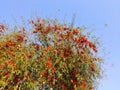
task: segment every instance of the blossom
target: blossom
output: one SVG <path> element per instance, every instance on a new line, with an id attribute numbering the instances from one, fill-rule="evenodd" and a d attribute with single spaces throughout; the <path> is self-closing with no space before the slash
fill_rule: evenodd
<path id="1" fill-rule="evenodd" d="M 76 30 L 73 30 L 73 34 L 78 35 L 79 32 L 78 29 L 74 29 Z"/>
<path id="2" fill-rule="evenodd" d="M 52 50 L 51 49 L 51 47 L 49 45 L 47 48 L 46 46 L 46 51 Z"/>
<path id="3" fill-rule="evenodd" d="M 53 67 L 52 62 L 51 61 L 47 61 L 46 63 L 46 67 L 47 66 L 51 68 Z"/>
<path id="4" fill-rule="evenodd" d="M 5 28 L 6 27 L 2 24 L 0 24 L 0 29 L 4 30 Z"/>
<path id="5" fill-rule="evenodd" d="M 4 68 L 2 67 L 4 66 L 0 65 L 0 69 Z"/>

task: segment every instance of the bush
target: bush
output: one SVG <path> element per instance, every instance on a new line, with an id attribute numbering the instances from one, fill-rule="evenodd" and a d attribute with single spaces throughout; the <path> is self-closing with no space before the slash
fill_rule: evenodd
<path id="1" fill-rule="evenodd" d="M 96 41 L 92 40 L 92 41 L 89 40 L 87 35 L 83 33 L 83 28 L 81 27 L 77 28 L 73 28 L 69 26 L 61 24 L 59 24 L 45 20 L 40 20 L 39 18 L 35 21 L 30 21 L 31 26 L 32 24 L 33 35 L 37 35 L 37 42 L 39 42 L 39 44 L 32 42 L 28 44 L 29 40 L 26 39 L 27 35 L 24 28 L 20 31 L 4 34 L 3 33 L 5 27 L 3 28 L 4 24 L 0 29 L 1 30 L 0 47 L 0 89 L 5 90 L 37 90 L 42 89 L 65 90 L 94 90 L 95 88 L 95 83 L 97 79 L 101 76 L 101 58 L 98 57 L 97 52 Z"/>

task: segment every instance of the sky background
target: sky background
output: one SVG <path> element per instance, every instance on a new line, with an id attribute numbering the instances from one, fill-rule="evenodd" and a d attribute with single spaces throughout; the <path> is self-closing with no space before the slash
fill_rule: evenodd
<path id="1" fill-rule="evenodd" d="M 106 52 L 105 57 L 104 55 L 105 61 L 104 65 L 105 71 L 104 76 L 102 80 L 100 82 L 99 89 L 97 90 L 120 90 L 120 47 L 119 49 L 120 43 L 120 29 L 119 31 L 120 25 L 120 0 L 1 0 L 0 5 L 0 23 L 2 22 L 6 22 L 10 25 L 11 24 L 19 24 L 20 21 L 21 23 L 21 17 L 23 17 L 25 19 L 29 19 L 33 18 L 37 16 L 44 18 L 48 17 L 49 18 L 53 19 L 56 18 L 60 21 L 64 21 L 64 19 L 67 23 L 71 22 L 73 14 L 75 13 L 76 15 L 75 25 L 77 26 L 81 26 L 84 25 L 91 29 L 92 30 L 94 30 L 94 34 L 98 37 L 99 37 L 102 45 L 105 49 L 101 54 L 103 54 L 103 52 Z M 106 26 L 107 23 L 107 28 Z"/>

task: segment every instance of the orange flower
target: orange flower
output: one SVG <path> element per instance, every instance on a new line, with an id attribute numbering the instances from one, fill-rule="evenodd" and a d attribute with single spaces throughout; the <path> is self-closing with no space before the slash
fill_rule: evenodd
<path id="1" fill-rule="evenodd" d="M 78 35 L 79 32 L 78 29 L 74 29 L 76 30 L 73 30 L 73 34 Z"/>
<path id="2" fill-rule="evenodd" d="M 63 39 L 65 36 L 62 34 L 58 35 Z"/>
<path id="3" fill-rule="evenodd" d="M 82 90 L 85 90 L 86 81 L 85 81 L 83 82 L 82 83 Z"/>
<path id="4" fill-rule="evenodd" d="M 13 51 L 9 52 L 11 55 L 15 55 L 15 52 L 11 52 Z"/>
<path id="5" fill-rule="evenodd" d="M 95 64 L 93 63 L 91 63 L 90 66 L 93 72 L 94 70 L 95 72 Z"/>
<path id="6" fill-rule="evenodd" d="M 30 80 L 30 79 L 29 75 L 28 75 L 24 77 L 28 80 Z"/>
<path id="7" fill-rule="evenodd" d="M 58 30 L 62 30 L 62 27 L 58 27 Z"/>
<path id="8" fill-rule="evenodd" d="M 36 28 L 39 30 L 42 30 L 43 26 L 43 24 L 39 23 L 41 24 L 38 24 Z M 36 26 L 36 25 L 35 24 L 35 26 Z"/>
<path id="9" fill-rule="evenodd" d="M 16 35 L 17 41 L 21 43 L 21 41 L 22 43 L 24 39 L 22 35 Z"/>
<path id="10" fill-rule="evenodd" d="M 9 60 L 11 61 L 6 61 L 4 62 L 8 65 L 10 65 L 14 64 L 14 60 Z"/>
<path id="11" fill-rule="evenodd" d="M 7 73 L 4 77 L 6 80 L 8 78 L 8 74 Z"/>
<path id="12" fill-rule="evenodd" d="M 0 65 L 0 69 L 4 68 L 2 67 L 4 66 Z"/>
<path id="13" fill-rule="evenodd" d="M 67 36 L 71 38 L 73 37 L 73 33 L 69 31 L 67 31 Z"/>
<path id="14" fill-rule="evenodd" d="M 47 61 L 46 63 L 46 67 L 47 66 L 51 68 L 53 67 L 52 62 L 51 61 Z"/>
<path id="15" fill-rule="evenodd" d="M 47 48 L 46 46 L 46 51 L 52 50 L 51 49 L 51 47 L 49 45 Z"/>
<path id="16" fill-rule="evenodd" d="M 62 54 L 61 52 L 60 57 L 63 58 L 64 56 L 63 52 Z"/>

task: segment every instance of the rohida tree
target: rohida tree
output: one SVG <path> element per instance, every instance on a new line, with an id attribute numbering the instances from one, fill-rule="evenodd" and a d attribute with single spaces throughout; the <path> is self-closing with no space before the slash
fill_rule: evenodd
<path id="1" fill-rule="evenodd" d="M 0 88 L 4 90 L 4 89 L 11 90 L 9 89 L 22 90 L 40 90 L 44 89 L 63 90 L 93 90 L 96 88 L 95 83 L 100 77 L 101 75 L 101 59 L 98 55 L 97 42 L 95 39 L 91 40 L 88 38 L 87 34 L 83 33 L 84 32 L 82 27 L 71 27 L 67 25 L 63 24 L 59 24 L 56 22 L 46 20 L 42 20 L 38 18 L 35 20 L 31 20 L 29 23 L 32 27 L 29 28 L 29 30 L 32 30 L 32 34 L 36 36 L 36 42 L 26 43 L 30 41 L 25 37 L 29 36 L 25 33 L 26 29 L 25 27 L 20 30 L 21 31 L 15 32 L 14 32 L 2 35 L 3 33 L 1 31 L 0 45 Z M 5 29 L 4 25 L 0 26 L 0 30 L 2 31 Z"/>

